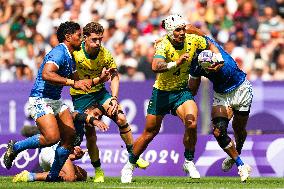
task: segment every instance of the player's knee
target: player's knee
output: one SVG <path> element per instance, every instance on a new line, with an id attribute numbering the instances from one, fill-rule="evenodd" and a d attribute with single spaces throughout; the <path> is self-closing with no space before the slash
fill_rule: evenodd
<path id="1" fill-rule="evenodd" d="M 231 140 L 227 133 L 227 129 L 229 121 L 228 118 L 222 117 L 217 117 L 212 120 L 213 122 L 214 128 L 213 133 L 220 147 L 224 149 L 228 147 L 229 144 L 230 146 Z"/>
<path id="2" fill-rule="evenodd" d="M 47 146 L 49 146 L 57 143 L 60 139 L 60 134 L 58 133 L 52 133 L 54 134 L 45 135 L 44 138 Z"/>
<path id="3" fill-rule="evenodd" d="M 116 122 L 118 126 L 125 125 L 127 123 L 126 118 L 127 117 L 123 114 L 119 114 L 118 113 Z"/>
<path id="4" fill-rule="evenodd" d="M 159 133 L 159 129 L 155 129 L 157 128 L 153 129 L 145 129 L 143 133 L 144 133 L 145 138 L 149 139 L 147 140 L 151 140 Z"/>
<path id="5" fill-rule="evenodd" d="M 192 130 L 196 130 L 197 128 L 197 123 L 196 118 L 192 115 L 189 114 L 185 116 L 185 122 L 184 120 L 186 128 Z"/>

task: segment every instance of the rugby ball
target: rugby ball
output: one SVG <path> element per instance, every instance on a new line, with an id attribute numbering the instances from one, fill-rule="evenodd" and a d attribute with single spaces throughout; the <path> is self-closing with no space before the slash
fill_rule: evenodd
<path id="1" fill-rule="evenodd" d="M 207 68 L 213 64 L 212 58 L 213 58 L 214 53 L 210 50 L 203 50 L 198 56 L 198 60 L 199 66 L 200 64 L 202 68 Z"/>

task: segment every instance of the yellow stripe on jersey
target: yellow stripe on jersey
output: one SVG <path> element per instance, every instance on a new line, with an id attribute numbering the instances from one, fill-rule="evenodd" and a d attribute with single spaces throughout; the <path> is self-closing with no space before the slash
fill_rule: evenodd
<path id="1" fill-rule="evenodd" d="M 98 54 L 96 58 L 92 59 L 87 53 L 86 55 L 84 43 L 83 42 L 81 47 L 82 47 L 80 51 L 74 51 L 73 54 L 76 63 L 76 67 L 78 75 L 79 75 L 79 79 L 88 79 L 98 77 L 100 76 L 102 71 L 104 67 L 109 68 L 117 68 L 115 61 L 111 54 L 105 47 L 101 46 Z M 90 91 L 87 93 L 90 93 L 95 92 L 100 90 L 104 87 L 104 83 L 103 83 L 92 87 Z M 70 88 L 70 94 L 73 95 L 83 94 L 87 94 L 86 92 L 72 88 Z"/>
<path id="2" fill-rule="evenodd" d="M 173 68 L 166 72 L 160 73 L 157 76 L 157 78 L 154 84 L 154 87 L 160 90 L 170 91 L 179 90 L 183 88 L 187 87 L 188 83 L 189 76 L 189 72 L 191 61 L 195 58 L 197 50 L 203 50 L 207 48 L 208 44 L 204 37 L 193 34 L 186 34 L 185 41 L 183 47 L 179 48 L 179 50 L 173 46 L 169 40 L 168 36 L 163 37 L 163 39 L 156 45 L 155 49 L 156 49 L 154 57 L 160 58 L 163 57 L 166 63 L 178 60 L 182 54 L 187 53 L 189 54 L 189 59 L 181 65 L 175 68 Z"/>

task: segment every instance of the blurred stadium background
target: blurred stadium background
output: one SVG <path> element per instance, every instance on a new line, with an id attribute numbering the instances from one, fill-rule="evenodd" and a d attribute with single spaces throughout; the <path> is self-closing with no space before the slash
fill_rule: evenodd
<path id="1" fill-rule="evenodd" d="M 103 43 L 114 55 L 121 77 L 120 95 L 119 99 L 125 111 L 134 134 L 142 133 L 146 109 L 155 76 L 150 67 L 154 51 L 153 41 L 166 33 L 160 26 L 160 22 L 167 14 L 178 13 L 184 16 L 188 22 L 200 28 L 221 43 L 237 62 L 240 68 L 246 72 L 249 80 L 253 83 L 254 97 L 250 119 L 247 127 L 249 134 L 242 155 L 244 160 L 253 167 L 252 177 L 284 177 L 284 171 L 284 116 L 284 47 L 284 0 L 72 0 L 0 0 L 0 152 L 1 158 L 0 175 L 12 175 L 25 169 L 30 170 L 38 170 L 38 150 L 30 150 L 19 155 L 13 168 L 8 171 L 3 166 L 3 156 L 7 141 L 12 138 L 21 139 L 21 128 L 25 125 L 34 126 L 34 122 L 30 118 L 26 109 L 28 97 L 35 76 L 44 56 L 50 49 L 58 44 L 55 32 L 60 23 L 69 20 L 77 21 L 82 26 L 91 21 L 99 21 L 105 28 Z M 164 121 L 161 133 L 149 146 L 143 157 L 153 163 L 147 171 L 136 170 L 135 175 L 146 176 L 185 176 L 182 170 L 183 156 L 182 137 L 183 129 L 182 125 L 178 119 L 168 115 Z M 210 133 L 210 107 L 212 96 L 211 86 L 207 80 L 203 80 L 196 100 L 200 109 L 198 129 L 199 135 L 195 158 L 196 164 L 202 176 L 237 176 L 236 168 L 228 173 L 222 173 L 220 167 L 225 154 L 219 147 Z M 121 168 L 127 160 L 126 150 L 119 136 L 115 125 L 105 118 L 106 123 L 111 125 L 110 131 L 99 135 L 98 142 L 101 152 L 102 167 L 106 170 L 106 176 L 119 176 Z M 93 171 L 88 156 L 84 156 L 78 163 L 93 176 Z M 72 108 L 72 103 L 67 88 L 63 92 L 64 99 Z"/>

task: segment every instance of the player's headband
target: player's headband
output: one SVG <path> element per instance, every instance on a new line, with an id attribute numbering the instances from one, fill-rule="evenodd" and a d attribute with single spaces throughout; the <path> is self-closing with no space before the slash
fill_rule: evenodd
<path id="1" fill-rule="evenodd" d="M 172 39 L 173 39 L 173 31 L 178 28 L 186 25 L 186 23 L 184 19 L 182 18 L 183 17 L 177 14 L 173 14 L 175 15 L 171 15 L 165 18 L 165 28 L 169 37 Z"/>

